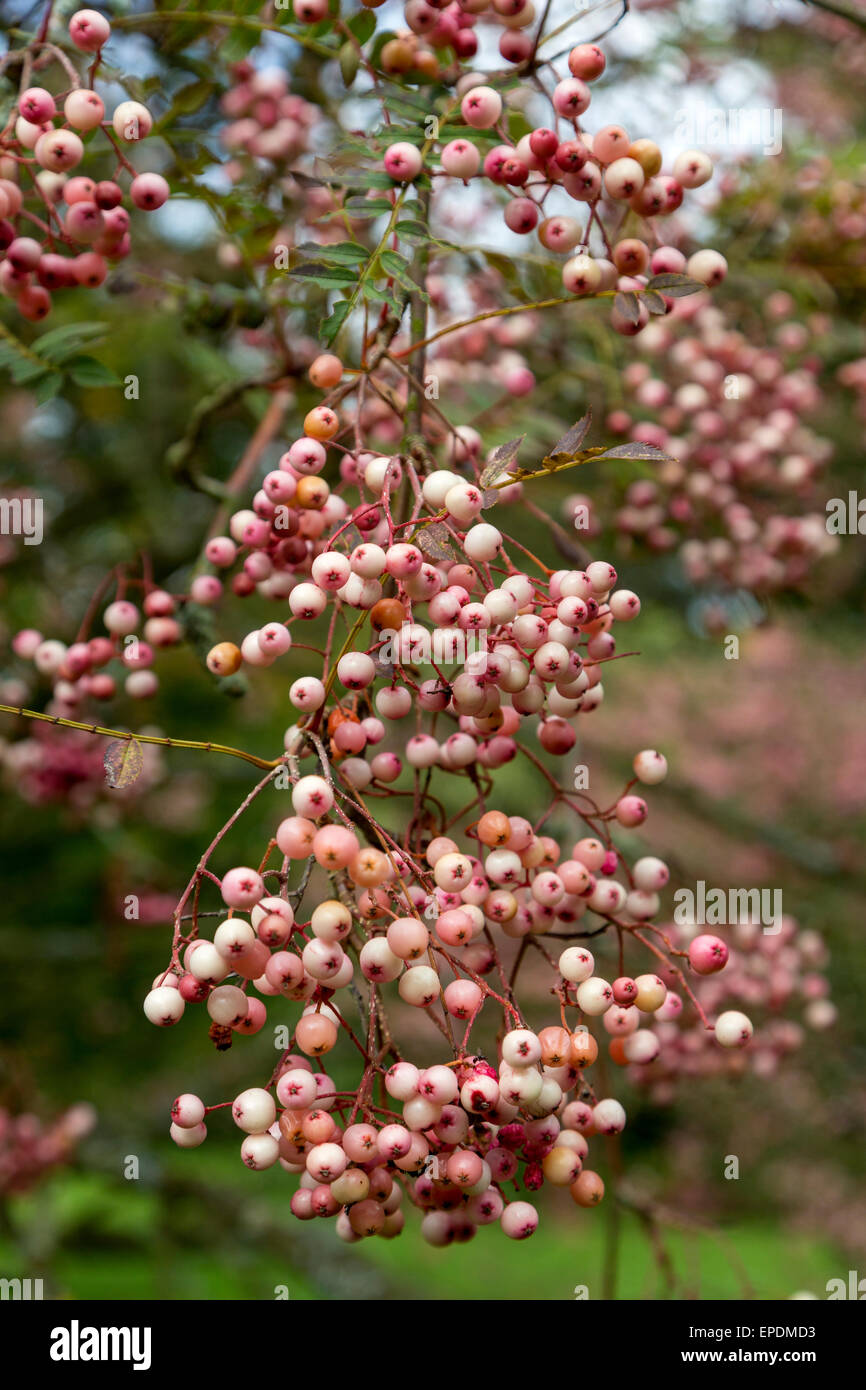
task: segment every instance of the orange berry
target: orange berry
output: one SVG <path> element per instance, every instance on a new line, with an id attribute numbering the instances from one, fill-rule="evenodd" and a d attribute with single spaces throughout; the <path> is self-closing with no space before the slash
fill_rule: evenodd
<path id="1" fill-rule="evenodd" d="M 591 1170 L 584 1170 L 570 1186 L 569 1190 L 574 1201 L 580 1206 L 587 1207 L 598 1205 L 604 1197 L 605 1185 L 599 1174 Z"/>
<path id="2" fill-rule="evenodd" d="M 208 653 L 206 660 L 206 664 L 211 673 L 221 677 L 230 675 L 238 671 L 242 663 L 242 657 L 240 649 L 232 642 L 222 642 L 215 645 Z"/>
<path id="3" fill-rule="evenodd" d="M 566 1064 L 570 1061 L 571 1043 L 571 1037 L 567 1029 L 553 1025 L 542 1029 L 538 1035 L 542 1050 L 542 1061 L 544 1065 L 558 1067 Z"/>
<path id="4" fill-rule="evenodd" d="M 317 511 L 322 510 L 330 495 L 330 488 L 325 480 L 317 476 L 305 476 L 298 480 L 295 500 L 301 508 Z"/>
<path id="5" fill-rule="evenodd" d="M 286 1110 L 281 1113 L 278 1121 L 280 1131 L 284 1139 L 298 1148 L 303 1148 L 307 1141 L 303 1131 L 302 1124 L 307 1112 Z"/>
<path id="6" fill-rule="evenodd" d="M 598 1054 L 598 1047 L 595 1037 L 586 1029 L 577 1029 L 571 1037 L 571 1064 L 580 1069 L 590 1066 L 596 1061 Z"/>
<path id="7" fill-rule="evenodd" d="M 385 1218 L 384 1206 L 369 1198 L 350 1205 L 348 1212 L 348 1219 L 353 1232 L 360 1236 L 371 1236 L 380 1232 L 384 1226 Z"/>
<path id="8" fill-rule="evenodd" d="M 546 1180 L 555 1186 L 571 1186 L 580 1174 L 582 1160 L 578 1153 L 569 1147 L 556 1145 L 545 1155 L 542 1161 L 542 1168 Z"/>
<path id="9" fill-rule="evenodd" d="M 402 603 L 398 598 L 391 597 L 382 599 L 375 603 L 370 610 L 370 623 L 374 630 L 378 632 L 383 630 L 398 631 L 406 618 L 406 613 Z"/>
<path id="10" fill-rule="evenodd" d="M 317 1144 L 329 1141 L 334 1133 L 336 1125 L 328 1112 L 320 1109 L 313 1109 L 303 1113 L 301 1120 L 301 1129 L 305 1140 L 310 1143 Z"/>
<path id="11" fill-rule="evenodd" d="M 625 1039 L 621 1037 L 616 1037 L 611 1040 L 609 1048 L 609 1053 L 612 1060 L 617 1066 L 628 1066 L 628 1061 L 624 1049 Z"/>
<path id="12" fill-rule="evenodd" d="M 343 364 L 337 356 L 325 353 L 318 356 L 310 366 L 308 375 L 312 384 L 319 389 L 328 390 L 336 386 L 341 380 L 343 373 Z"/>
<path id="13" fill-rule="evenodd" d="M 348 866 L 348 873 L 353 882 L 359 886 L 369 888 L 377 886 L 387 880 L 391 871 L 390 861 L 384 853 L 372 847 L 365 847 Z"/>
<path id="14" fill-rule="evenodd" d="M 485 915 L 496 923 L 504 923 L 512 920 L 518 909 L 518 902 L 514 895 L 507 890 L 494 890 L 485 901 L 484 907 Z"/>
<path id="15" fill-rule="evenodd" d="M 380 53 L 380 63 L 383 71 L 389 74 L 396 74 L 410 72 L 415 66 L 415 45 L 407 39 L 392 39 L 384 44 Z"/>
<path id="16" fill-rule="evenodd" d="M 652 178 L 660 172 L 662 165 L 662 154 L 658 145 L 654 141 L 644 138 L 633 141 L 627 152 L 628 156 L 640 164 L 647 178 Z"/>
<path id="17" fill-rule="evenodd" d="M 498 811 L 489 811 L 482 815 L 477 824 L 477 830 L 478 836 L 482 843 L 492 848 L 498 848 L 505 844 L 511 834 L 511 828 L 509 818 L 505 813 Z"/>
<path id="18" fill-rule="evenodd" d="M 325 406 L 318 406 L 308 413 L 304 421 L 304 435 L 319 440 L 328 440 L 333 438 L 337 433 L 340 427 L 339 417 L 336 412 Z"/>
<path id="19" fill-rule="evenodd" d="M 498 708 L 487 715 L 480 716 L 478 715 L 474 716 L 475 724 L 480 733 L 494 733 L 498 731 L 504 723 L 505 716 L 501 708 Z"/>
<path id="20" fill-rule="evenodd" d="M 419 48 L 416 53 L 414 66 L 417 71 L 426 76 L 434 79 L 439 76 L 440 70 L 440 62 L 433 51 Z"/>
<path id="21" fill-rule="evenodd" d="M 338 1033 L 336 1024 L 329 1018 L 318 1012 L 303 1016 L 298 1022 L 295 1031 L 295 1042 L 300 1051 L 309 1056 L 318 1056 L 330 1051 L 336 1044 Z"/>

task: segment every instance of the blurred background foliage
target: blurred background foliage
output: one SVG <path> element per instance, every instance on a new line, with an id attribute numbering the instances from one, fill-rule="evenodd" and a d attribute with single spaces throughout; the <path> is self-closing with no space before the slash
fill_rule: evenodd
<path id="1" fill-rule="evenodd" d="M 671 762 L 671 781 L 653 792 L 641 846 L 670 860 L 682 881 L 783 886 L 785 909 L 827 940 L 838 1021 L 772 1076 L 683 1086 L 663 1108 L 632 1096 L 623 1144 L 631 1188 L 660 1202 L 672 1218 L 663 1234 L 626 1206 L 621 1217 L 620 1297 L 786 1297 L 799 1288 L 819 1294 L 866 1250 L 866 1192 L 863 1188 L 866 958 L 862 946 L 866 675 L 862 664 L 864 539 L 853 534 L 795 591 L 752 607 L 734 592 L 710 595 L 724 617 L 709 624 L 675 557 L 628 555 L 610 534 L 592 544 L 645 600 L 633 640 L 641 655 L 611 669 L 603 712 L 584 725 L 574 760 L 588 763 L 592 784 L 613 795 L 638 747 L 659 746 Z M 414 1224 L 400 1240 L 343 1248 L 326 1225 L 292 1220 L 282 1170 L 252 1175 L 238 1161 L 235 1130 L 218 1122 L 194 1155 L 168 1142 L 168 1106 L 180 1089 L 223 1100 L 273 1064 L 268 1031 L 217 1055 L 199 1026 L 156 1031 L 144 1022 L 140 999 L 167 957 L 170 913 L 200 853 L 252 784 L 244 764 L 178 751 L 149 756 L 146 790 L 128 799 L 99 786 L 93 797 L 23 799 L 10 762 L 0 803 L 4 870 L 0 938 L 6 993 L 0 1024 L 0 1106 L 49 1118 L 76 1101 L 94 1105 L 98 1120 L 72 1161 L 31 1192 L 0 1199 L 0 1274 L 42 1274 L 59 1297 L 267 1298 L 284 1285 L 292 1298 L 573 1298 L 575 1285 L 610 1294 L 616 1209 L 585 1212 L 550 1197 L 535 1240 L 518 1247 L 493 1229 L 447 1254 L 421 1245 Z M 89 348 L 117 379 L 139 378 L 137 400 L 115 387 L 65 387 L 45 402 L 7 378 L 0 385 L 0 470 L 4 491 L 25 487 L 45 499 L 48 533 L 38 548 L 2 539 L 0 669 L 7 692 L 24 677 L 7 644 L 24 624 L 70 641 L 106 571 L 146 553 L 158 581 L 184 588 L 218 506 L 171 475 L 171 447 L 186 436 L 196 405 L 230 382 L 262 372 L 261 324 L 278 288 L 249 266 L 268 248 L 289 208 L 254 190 L 225 192 L 211 176 L 224 62 L 248 56 L 294 67 L 293 90 L 331 106 L 334 97 L 319 60 L 255 32 L 130 23 L 122 53 L 133 91 L 158 111 L 161 166 L 188 209 L 137 227 L 134 253 L 87 302 L 61 296 L 51 325 L 97 319 L 105 328 Z M 866 217 L 865 36 L 853 26 L 794 1 L 777 5 L 644 4 L 617 30 L 604 90 L 613 113 L 651 135 L 689 95 L 726 107 L 733 80 L 786 112 L 782 154 L 733 158 L 719 198 L 704 209 L 707 242 L 728 256 L 732 275 L 714 299 L 746 334 L 769 293 L 786 290 L 801 321 L 820 312 L 818 432 L 833 442 L 826 495 L 844 497 L 862 476 L 863 401 L 838 371 L 862 355 Z M 497 388 L 474 385 L 452 404 L 460 423 L 485 416 L 485 445 L 527 429 L 529 447 L 545 446 L 589 404 L 601 427 L 635 343 L 609 340 L 604 310 L 583 306 L 565 333 L 563 318 L 543 325 L 532 362 L 543 396 L 502 408 Z M 217 689 L 188 645 L 160 658 L 160 694 L 145 707 L 119 698 L 106 722 L 228 743 L 273 757 L 292 718 L 285 694 L 303 659 L 297 650 L 234 699 Z M 269 400 L 267 388 L 240 394 L 206 420 L 198 455 L 212 478 L 229 478 Z M 229 862 L 255 863 L 285 805 L 285 793 L 270 789 L 235 830 Z M 506 810 L 544 804 L 545 785 L 523 762 L 497 774 Z M 316 328 L 315 305 L 301 298 L 280 308 L 286 338 L 303 352 Z M 219 636 L 237 638 L 266 615 L 255 599 L 229 601 L 218 620 Z M 534 502 L 556 516 L 573 487 L 574 476 L 537 487 Z M 544 521 L 521 511 L 520 538 L 534 552 L 550 554 Z M 292 433 L 317 396 L 299 380 L 286 419 Z M 4 5 L 8 23 L 28 28 L 34 6 Z M 579 486 L 601 506 L 607 481 L 585 473 Z M 741 636 L 740 660 L 723 659 L 723 632 Z M 3 715 L 8 746 L 32 732 Z M 250 262 L 233 267 L 222 248 L 241 242 Z M 141 897 L 141 921 L 124 919 L 127 895 Z M 725 1180 L 725 1155 L 740 1157 L 740 1180 Z M 595 370 L 604 336 L 610 373 Z M 281 437 L 259 467 L 263 473 L 285 444 Z M 138 1180 L 123 1177 L 130 1155 L 139 1162 Z M 235 15 L 260 13 L 260 5 L 233 4 Z M 132 22 L 144 7 L 113 5 Z M 27 341 L 40 331 L 10 324 Z M 575 833 L 562 816 L 550 829 Z"/>

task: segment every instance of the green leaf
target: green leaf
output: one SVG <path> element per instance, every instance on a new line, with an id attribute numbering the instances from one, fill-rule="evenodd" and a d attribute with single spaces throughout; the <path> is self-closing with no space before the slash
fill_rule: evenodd
<path id="1" fill-rule="evenodd" d="M 471 254 L 471 259 L 483 265 L 485 263 L 499 272 L 508 286 L 513 289 L 522 290 L 522 281 L 515 261 L 509 256 L 499 252 L 491 251 L 485 248 L 482 253 L 475 249 Z"/>
<path id="2" fill-rule="evenodd" d="M 392 212 L 392 204 L 386 199 L 369 199 L 359 196 L 347 198 L 345 205 L 345 211 L 352 220 L 372 219 Z M 342 211 L 336 211 L 327 215 L 330 220 L 342 215 Z"/>
<path id="3" fill-rule="evenodd" d="M 386 250 L 381 253 L 379 261 L 385 271 L 392 276 L 399 277 L 408 275 L 410 268 L 408 261 L 397 252 Z"/>
<path id="4" fill-rule="evenodd" d="M 517 458 L 521 444 L 526 436 L 522 435 L 498 447 L 491 456 L 480 476 L 479 484 L 482 489 L 490 487 L 508 468 Z"/>
<path id="5" fill-rule="evenodd" d="M 396 223 L 394 230 L 400 237 L 412 241 L 418 240 L 424 242 L 430 239 L 429 230 L 422 222 L 411 220 L 404 220 Z"/>
<path id="6" fill-rule="evenodd" d="M 260 41 L 261 37 L 255 30 L 248 30 L 235 27 L 221 40 L 220 51 L 220 59 L 223 64 L 230 64 L 240 62 L 255 48 Z"/>
<path id="7" fill-rule="evenodd" d="M 120 386 L 120 380 L 109 368 L 95 358 L 87 356 L 79 356 L 71 359 L 65 369 L 73 382 L 78 386 L 87 387 Z"/>
<path id="8" fill-rule="evenodd" d="M 429 101 L 426 96 L 421 98 L 417 101 L 412 101 L 410 92 L 404 90 L 397 96 L 389 93 L 387 100 L 387 109 L 390 116 L 395 116 L 410 123 L 412 127 L 421 126 L 431 114 Z M 400 138 L 412 138 L 410 132 L 400 131 Z M 393 127 L 389 126 L 385 129 L 390 134 Z M 424 137 L 422 128 L 422 139 Z"/>
<path id="9" fill-rule="evenodd" d="M 646 289 L 643 294 L 643 301 L 650 314 L 657 315 L 664 315 L 668 313 L 668 306 L 663 296 L 654 290 Z"/>
<path id="10" fill-rule="evenodd" d="M 360 189 L 377 189 L 381 190 L 394 189 L 395 185 L 393 180 L 386 174 L 371 170 L 354 170 L 348 171 L 344 180 L 335 182 L 335 186 L 347 186 Z M 391 206 L 389 202 L 389 211 Z"/>
<path id="11" fill-rule="evenodd" d="M 346 41 L 339 50 L 338 60 L 343 81 L 346 88 L 350 88 L 354 82 L 360 65 L 361 56 L 356 46 L 350 41 Z"/>
<path id="12" fill-rule="evenodd" d="M 707 289 L 703 283 L 689 276 L 678 273 L 661 273 L 654 276 L 648 281 L 647 288 L 660 292 L 670 297 L 682 297 Z"/>
<path id="13" fill-rule="evenodd" d="M 63 385 L 63 376 L 58 372 L 54 372 L 43 377 L 36 386 L 35 395 L 37 406 L 44 405 L 58 394 Z"/>
<path id="14" fill-rule="evenodd" d="M 369 284 L 365 284 L 363 292 L 363 298 L 372 303 L 384 304 L 391 309 L 401 318 L 405 310 L 405 304 L 398 301 L 392 292 L 378 288 Z"/>
<path id="15" fill-rule="evenodd" d="M 349 300 L 340 300 L 335 305 L 331 314 L 322 327 L 321 337 L 326 346 L 331 346 L 347 317 L 351 306 Z"/>
<path id="16" fill-rule="evenodd" d="M 33 362 L 28 359 L 19 359 L 10 365 L 10 374 L 14 382 L 19 385 L 30 384 L 46 374 L 52 372 L 50 364 L 39 362 Z"/>
<path id="17" fill-rule="evenodd" d="M 499 142 L 501 138 L 498 132 L 492 129 L 472 129 L 472 142 L 477 145 L 490 144 L 491 146 Z M 439 129 L 439 137 L 443 140 L 448 140 L 456 138 L 466 138 L 466 125 L 443 123 Z"/>
<path id="18" fill-rule="evenodd" d="M 408 262 L 398 253 L 391 251 L 383 251 L 379 258 L 379 264 L 382 270 L 392 278 L 403 288 L 421 297 L 425 302 L 429 302 L 429 294 L 412 278 Z"/>
<path id="19" fill-rule="evenodd" d="M 306 263 L 289 271 L 290 275 L 316 281 L 321 288 L 340 289 L 355 285 L 357 281 L 357 275 L 350 270 L 339 266 L 328 266 L 312 263 Z"/>
<path id="20" fill-rule="evenodd" d="M 347 26 L 362 45 L 376 32 L 376 18 L 370 9 L 362 9 L 357 13 L 351 16 L 347 21 Z"/>
<path id="21" fill-rule="evenodd" d="M 192 114 L 202 108 L 214 93 L 216 84 L 208 80 L 198 80 L 183 87 L 174 94 L 172 98 L 171 116 Z"/>
<path id="22" fill-rule="evenodd" d="M 614 308 L 632 324 L 638 324 L 640 320 L 640 305 L 637 295 L 633 292 L 629 291 L 624 293 L 618 293 L 614 299 Z"/>
<path id="23" fill-rule="evenodd" d="M 596 461 L 612 459 L 640 460 L 654 462 L 672 462 L 676 461 L 673 457 L 657 447 L 649 444 L 639 443 L 630 443 L 616 446 L 597 455 Z"/>
<path id="24" fill-rule="evenodd" d="M 580 448 L 589 430 L 592 418 L 590 410 L 556 443 L 550 451 L 549 456 L 553 461 L 561 457 L 572 458 Z"/>
<path id="25" fill-rule="evenodd" d="M 320 176 L 313 175 L 303 170 L 294 169 L 286 171 L 289 176 L 298 183 L 300 187 L 314 187 L 331 186 L 332 181 Z"/>
<path id="26" fill-rule="evenodd" d="M 93 342 L 104 335 L 108 325 L 104 323 L 94 322 L 83 322 L 69 324 L 50 330 L 36 339 L 32 344 L 32 350 L 48 363 L 61 363 L 76 352 L 87 342 Z"/>
<path id="27" fill-rule="evenodd" d="M 326 264 L 348 266 L 366 262 L 369 257 L 369 251 L 358 243 L 348 241 L 339 243 L 322 245 L 311 243 L 305 243 L 297 248 L 299 253 L 310 256 L 317 257 Z"/>

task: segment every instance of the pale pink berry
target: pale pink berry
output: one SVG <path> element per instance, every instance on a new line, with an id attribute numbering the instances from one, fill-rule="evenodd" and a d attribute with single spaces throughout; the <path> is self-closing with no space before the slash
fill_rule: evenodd
<path id="1" fill-rule="evenodd" d="M 81 88 L 69 93 L 64 102 L 64 114 L 69 124 L 75 129 L 81 131 L 88 131 L 96 128 L 104 118 L 105 111 L 103 101 L 93 89 Z"/>
<path id="2" fill-rule="evenodd" d="M 487 129 L 496 124 L 502 113 L 502 98 L 491 88 L 483 85 L 472 88 L 463 98 L 461 105 L 461 112 L 464 120 L 476 129 Z"/>
<path id="3" fill-rule="evenodd" d="M 112 117 L 112 126 L 117 137 L 127 142 L 134 143 L 146 137 L 152 129 L 153 119 L 149 111 L 142 103 L 134 101 L 124 101 L 116 107 Z"/>
<path id="4" fill-rule="evenodd" d="M 144 1001 L 144 1011 L 149 1021 L 159 1026 L 170 1026 L 178 1022 L 182 1016 L 185 1008 L 185 1003 L 179 990 L 165 986 L 161 986 L 150 991 Z"/>
<path id="5" fill-rule="evenodd" d="M 81 139 L 71 130 L 56 130 L 40 135 L 34 148 L 34 152 L 37 162 L 46 170 L 56 173 L 64 173 L 79 164 L 83 156 L 84 149 Z"/>
<path id="6" fill-rule="evenodd" d="M 704 152 L 689 150 L 677 156 L 673 166 L 673 176 L 683 188 L 693 189 L 703 185 L 712 177 L 713 169 L 712 161 Z"/>
<path id="7" fill-rule="evenodd" d="M 232 1105 L 232 1116 L 237 1126 L 249 1134 L 264 1134 L 274 1122 L 276 1115 L 275 1102 L 267 1090 L 254 1087 L 244 1091 L 237 1096 Z"/>
<path id="8" fill-rule="evenodd" d="M 200 1146 L 207 1137 L 207 1129 L 204 1122 L 187 1128 L 173 1122 L 170 1127 L 170 1137 L 177 1146 L 183 1148 L 192 1148 Z"/>
<path id="9" fill-rule="evenodd" d="M 753 1035 L 753 1025 L 747 1016 L 741 1012 L 732 1010 L 721 1014 L 716 1022 L 714 1030 L 715 1036 L 720 1045 L 727 1048 L 742 1048 L 747 1045 Z"/>
<path id="10" fill-rule="evenodd" d="M 630 828 L 642 824 L 648 813 L 647 803 L 639 797 L 632 795 L 628 795 L 621 798 L 616 804 L 615 813 L 617 821 L 622 825 Z"/>
<path id="11" fill-rule="evenodd" d="M 633 769 L 638 780 L 647 785 L 654 785 L 663 781 L 667 774 L 667 760 L 657 750 L 643 750 L 635 755 L 633 762 Z"/>
<path id="12" fill-rule="evenodd" d="M 310 775 L 301 778 L 292 788 L 292 806 L 299 817 L 317 819 L 332 809 L 334 802 L 334 793 L 324 778 L 316 775 Z"/>
<path id="13" fill-rule="evenodd" d="M 707 286 L 712 288 L 722 283 L 727 274 L 728 266 L 725 257 L 715 250 L 705 249 L 696 253 L 689 258 L 686 268 L 687 274 Z"/>
<path id="14" fill-rule="evenodd" d="M 520 1240 L 531 1236 L 537 1228 L 539 1219 L 536 1209 L 526 1201 L 514 1201 L 505 1206 L 500 1218 L 500 1224 L 505 1234 L 510 1238 Z"/>
<path id="15" fill-rule="evenodd" d="M 174 1123 L 182 1128 L 194 1128 L 203 1122 L 206 1111 L 204 1104 L 199 1097 L 191 1093 L 183 1093 L 174 1100 L 171 1110 L 171 1118 Z"/>
<path id="16" fill-rule="evenodd" d="M 265 895 L 265 885 L 260 875 L 252 869 L 244 867 L 230 869 L 224 876 L 221 885 L 221 891 L 224 902 L 231 907 L 245 910 L 250 908 Z"/>
<path id="17" fill-rule="evenodd" d="M 443 168 L 448 174 L 465 180 L 473 177 L 479 170 L 481 163 L 481 155 L 478 149 L 468 141 L 460 138 L 450 141 L 442 150 L 441 159 Z"/>

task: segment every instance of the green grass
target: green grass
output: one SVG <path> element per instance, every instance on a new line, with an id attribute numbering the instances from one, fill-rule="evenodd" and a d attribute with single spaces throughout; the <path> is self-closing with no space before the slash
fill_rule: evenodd
<path id="1" fill-rule="evenodd" d="M 49 1296 L 68 1299 L 270 1300 L 287 1294 L 289 1300 L 598 1300 L 604 1297 L 606 1211 L 579 1212 L 564 1197 L 543 1203 L 541 1224 L 534 1238 L 520 1244 L 507 1239 L 497 1226 L 481 1229 L 470 1243 L 445 1250 L 431 1249 L 418 1234 L 418 1213 L 409 1210 L 407 1228 L 397 1241 L 372 1240 L 348 1248 L 339 1241 L 330 1222 L 297 1223 L 287 1212 L 286 1189 L 279 1181 L 263 1184 L 257 1193 L 219 1184 L 185 1188 L 171 1172 L 159 1186 L 124 1183 L 92 1173 L 68 1173 L 13 1206 L 13 1218 L 29 1253 L 23 1256 L 5 1239 L 0 1242 L 0 1276 L 44 1276 Z M 785 1299 L 802 1290 L 824 1298 L 828 1279 L 845 1275 L 849 1262 L 827 1243 L 757 1220 L 726 1227 L 721 1239 L 705 1232 L 663 1232 L 669 1275 L 666 1279 L 638 1220 L 622 1216 L 616 1292 L 619 1299 Z"/>
<path id="2" fill-rule="evenodd" d="M 604 1232 L 600 1211 L 570 1228 L 563 1219 L 525 1242 L 510 1242 L 498 1229 L 481 1231 L 470 1244 L 441 1251 L 420 1248 L 417 1238 L 372 1243 L 364 1252 L 391 1275 L 422 1286 L 427 1299 L 594 1300 L 603 1297 Z M 621 1239 L 617 1285 L 617 1298 L 655 1300 L 667 1297 L 736 1300 L 747 1297 L 742 1280 L 719 1244 L 711 1236 L 672 1234 L 666 1242 L 677 1278 L 674 1292 L 667 1291 L 649 1245 L 638 1227 L 626 1224 Z M 801 1236 L 787 1235 L 772 1227 L 757 1224 L 732 1227 L 726 1232 L 727 1244 L 735 1250 L 757 1299 L 784 1299 L 800 1289 L 824 1296 L 826 1280 L 839 1275 L 845 1262 L 829 1245 Z"/>

